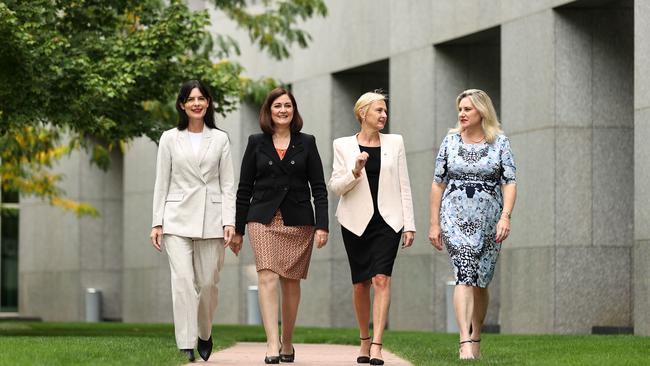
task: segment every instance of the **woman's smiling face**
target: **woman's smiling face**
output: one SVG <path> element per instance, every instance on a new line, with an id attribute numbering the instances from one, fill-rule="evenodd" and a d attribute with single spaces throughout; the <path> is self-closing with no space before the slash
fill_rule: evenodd
<path id="1" fill-rule="evenodd" d="M 271 104 L 271 116 L 275 127 L 289 127 L 293 119 L 294 109 L 292 102 L 290 98 L 287 94 L 283 94 L 274 100 Z"/>
<path id="2" fill-rule="evenodd" d="M 203 120 L 203 118 L 207 112 L 207 109 L 209 101 L 201 92 L 198 88 L 194 88 L 188 97 L 185 102 L 181 107 L 185 112 L 190 120 Z"/>

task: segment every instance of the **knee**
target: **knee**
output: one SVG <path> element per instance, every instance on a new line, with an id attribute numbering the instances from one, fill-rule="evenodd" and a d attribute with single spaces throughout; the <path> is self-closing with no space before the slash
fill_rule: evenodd
<path id="1" fill-rule="evenodd" d="M 279 276 L 275 273 L 271 271 L 265 271 L 267 270 L 258 272 L 258 282 L 259 286 L 264 287 L 276 286 L 279 281 Z"/>
<path id="2" fill-rule="evenodd" d="M 353 284 L 353 292 L 359 294 L 361 294 L 369 292 L 371 283 L 369 282 L 371 281 L 363 281 L 365 282 L 361 282 Z"/>
<path id="3" fill-rule="evenodd" d="M 374 276 L 372 282 L 374 287 L 376 291 L 385 291 L 389 289 L 390 287 L 390 277 L 382 274 Z"/>
<path id="4" fill-rule="evenodd" d="M 197 276 L 195 280 L 196 282 L 196 286 L 199 288 L 208 288 L 217 287 L 217 286 L 219 282 L 219 272 L 215 271 L 208 276 Z"/>
<path id="5" fill-rule="evenodd" d="M 218 273 L 215 273 L 211 276 L 209 276 L 205 278 L 200 278 L 200 277 L 196 279 L 196 284 L 197 288 L 202 289 L 200 290 L 207 289 L 216 289 L 218 286 L 219 278 Z"/>

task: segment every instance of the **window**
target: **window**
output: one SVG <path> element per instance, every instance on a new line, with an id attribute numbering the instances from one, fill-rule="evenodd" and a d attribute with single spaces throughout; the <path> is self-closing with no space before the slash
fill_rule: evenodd
<path id="1" fill-rule="evenodd" d="M 18 238 L 19 216 L 19 195 L 17 191 L 6 191 L 2 190 L 0 201 L 0 301 L 0 312 L 18 312 Z"/>

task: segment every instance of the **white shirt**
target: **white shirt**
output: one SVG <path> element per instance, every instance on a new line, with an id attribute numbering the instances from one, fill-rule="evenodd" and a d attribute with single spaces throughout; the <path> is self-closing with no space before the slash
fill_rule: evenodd
<path id="1" fill-rule="evenodd" d="M 198 155 L 202 139 L 203 132 L 196 133 L 187 131 L 189 132 L 190 141 L 192 146 L 193 152 L 194 150 L 195 155 Z"/>

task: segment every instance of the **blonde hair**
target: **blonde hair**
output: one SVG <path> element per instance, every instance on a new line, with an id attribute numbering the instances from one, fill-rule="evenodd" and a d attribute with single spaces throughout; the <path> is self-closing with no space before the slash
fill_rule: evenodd
<path id="1" fill-rule="evenodd" d="M 356 119 L 362 124 L 362 120 L 361 111 L 367 112 L 371 104 L 377 101 L 383 101 L 387 100 L 387 96 L 380 91 L 382 90 L 376 90 L 372 92 L 367 92 L 362 95 L 356 102 L 353 109 Z"/>
<path id="2" fill-rule="evenodd" d="M 500 126 L 495 109 L 491 100 L 487 93 L 478 89 L 468 89 L 459 94 L 456 100 L 456 106 L 457 110 L 462 99 L 468 98 L 481 115 L 482 119 L 481 124 L 485 137 L 486 143 L 493 143 L 498 135 L 503 133 Z M 449 131 L 449 133 L 461 133 L 463 130 L 459 120 L 457 126 Z"/>

